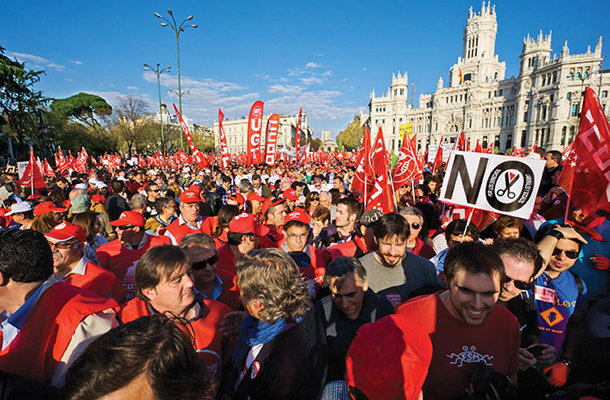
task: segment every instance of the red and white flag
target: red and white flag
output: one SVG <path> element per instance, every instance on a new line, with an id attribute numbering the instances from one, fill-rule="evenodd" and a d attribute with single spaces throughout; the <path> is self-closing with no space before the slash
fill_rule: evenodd
<path id="1" fill-rule="evenodd" d="M 62 176 L 67 176 L 69 173 L 69 163 L 68 161 L 64 156 L 60 146 L 58 149 L 58 154 L 56 164 L 59 171 Z"/>
<path id="2" fill-rule="evenodd" d="M 19 185 L 24 186 L 29 186 L 36 189 L 41 189 L 45 187 L 45 182 L 42 174 L 34 156 L 33 148 L 30 146 L 30 158 L 22 177 L 18 182 Z"/>
<path id="3" fill-rule="evenodd" d="M 188 143 L 190 147 L 192 153 L 194 153 L 196 149 L 195 145 L 194 145 L 190 131 L 187 125 L 182 116 L 178 110 L 175 104 L 173 104 L 173 106 L 177 116 L 178 116 L 179 122 L 186 137 Z"/>
<path id="4" fill-rule="evenodd" d="M 260 157 L 261 134 L 263 117 L 264 103 L 261 101 L 256 101 L 252 106 L 249 115 L 247 137 L 247 167 L 261 162 Z"/>
<path id="5" fill-rule="evenodd" d="M 389 181 L 388 174 L 389 168 L 387 152 L 385 146 L 385 142 L 381 126 L 371 152 L 370 158 L 375 178 L 372 190 L 365 206 L 365 210 L 376 209 L 380 210 L 384 213 L 390 213 L 395 211 L 395 207 L 392 189 Z"/>
<path id="6" fill-rule="evenodd" d="M 221 152 L 222 167 L 225 171 L 229 166 L 230 162 L 229 157 L 228 147 L 227 145 L 226 138 L 223 126 L 224 115 L 219 107 L 219 137 Z"/>
<path id="7" fill-rule="evenodd" d="M 371 144 L 370 134 L 369 130 L 368 125 L 365 125 L 365 130 L 362 141 L 360 153 L 359 154 L 356 163 L 357 168 L 352 182 L 352 190 L 356 191 L 361 194 L 364 194 L 365 190 L 365 186 L 369 185 L 366 182 L 368 176 L 373 174 L 370 171 L 369 155 Z"/>
<path id="8" fill-rule="evenodd" d="M 280 116 L 277 114 L 273 114 L 267 119 L 266 136 L 265 147 L 266 151 L 265 158 L 265 163 L 271 166 L 275 164 L 276 159 L 277 139 L 279 126 L 279 122 Z"/>
<path id="9" fill-rule="evenodd" d="M 578 132 L 568 156 L 565 161 L 563 169 L 558 181 L 562 188 L 567 192 L 571 199 L 585 214 L 590 215 L 599 210 L 610 212 L 610 127 L 601 105 L 595 93 L 591 88 L 586 87 Z"/>
<path id="10" fill-rule="evenodd" d="M 397 189 L 404 185 L 408 184 L 420 174 L 423 172 L 423 165 L 420 165 L 413 143 L 409 138 L 408 135 L 405 135 L 397 160 L 392 171 L 392 182 L 394 189 Z"/>
<path id="11" fill-rule="evenodd" d="M 432 165 L 432 172 L 435 173 L 439 169 L 442 164 L 443 160 L 443 142 L 444 140 L 442 135 L 438 146 L 438 147 L 436 155 Z"/>
<path id="12" fill-rule="evenodd" d="M 298 157 L 300 146 L 300 130 L 301 122 L 302 108 L 300 108 L 297 123 L 295 140 L 296 138 L 295 145 L 295 153 Z M 302 163 L 300 161 L 297 157 L 297 163 L 300 164 Z"/>
<path id="13" fill-rule="evenodd" d="M 481 144 L 479 139 L 477 139 L 477 141 L 476 146 L 474 152 L 479 153 L 483 153 L 482 145 Z"/>

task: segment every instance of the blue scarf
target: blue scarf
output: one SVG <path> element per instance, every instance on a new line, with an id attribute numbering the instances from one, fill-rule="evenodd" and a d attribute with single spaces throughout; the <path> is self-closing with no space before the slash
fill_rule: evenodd
<path id="1" fill-rule="evenodd" d="M 245 319 L 241 326 L 239 335 L 233 355 L 233 365 L 240 371 L 244 367 L 248 353 L 252 347 L 269 342 L 282 332 L 291 328 L 296 324 L 286 322 L 284 318 L 279 318 L 273 323 L 265 323 L 249 315 Z M 302 318 L 298 318 L 297 323 L 301 322 Z"/>

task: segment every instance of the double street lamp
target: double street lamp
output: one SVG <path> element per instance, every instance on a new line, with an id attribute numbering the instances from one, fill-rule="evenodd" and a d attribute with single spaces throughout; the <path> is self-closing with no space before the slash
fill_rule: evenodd
<path id="1" fill-rule="evenodd" d="M 191 24 L 187 22 L 193 20 L 193 15 L 189 16 L 179 24 L 177 23 L 175 18 L 171 9 L 168 9 L 167 12 L 170 16 L 172 20 L 170 20 L 156 12 L 154 14 L 156 17 L 166 21 L 161 23 L 161 26 L 169 26 L 174 32 L 176 37 L 177 47 L 177 57 L 178 79 L 178 88 L 179 110 L 182 115 L 182 106 L 181 102 L 183 93 L 181 89 L 181 79 L 180 62 L 179 39 L 179 34 L 189 27 L 196 28 L 199 26 L 196 24 Z M 181 149 L 183 146 L 183 139 L 181 134 L 180 137 Z"/>
<path id="2" fill-rule="evenodd" d="M 156 63 L 156 68 L 154 68 L 149 65 L 145 63 L 144 68 L 145 71 L 152 71 L 156 75 L 158 82 L 159 107 L 159 113 L 161 125 L 161 140 L 162 144 L 163 154 L 165 154 L 164 128 L 164 122 L 162 110 L 162 102 L 160 84 L 160 77 L 162 73 L 169 73 L 171 69 L 171 66 L 165 67 L 164 69 L 160 69 L 160 63 Z"/>

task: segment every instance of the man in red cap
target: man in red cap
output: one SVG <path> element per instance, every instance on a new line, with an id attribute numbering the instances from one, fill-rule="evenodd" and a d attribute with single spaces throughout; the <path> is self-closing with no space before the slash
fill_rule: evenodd
<path id="1" fill-rule="evenodd" d="M 299 268 L 302 274 L 310 284 L 309 288 L 314 298 L 325 276 L 326 265 L 330 262 L 330 253 L 326 250 L 319 249 L 307 244 L 310 233 L 310 224 L 311 218 L 303 209 L 297 208 L 294 211 L 286 215 L 283 230 L 285 239 L 285 243 L 281 244 L 281 249 L 291 256 Z"/>
<path id="2" fill-rule="evenodd" d="M 245 199 L 242 194 L 238 193 L 228 196 L 227 203 L 225 204 L 230 205 L 234 205 L 240 208 L 240 210 L 243 210 L 245 205 Z"/>
<path id="3" fill-rule="evenodd" d="M 54 277 L 78 287 L 88 290 L 102 297 L 113 297 L 119 302 L 123 301 L 124 292 L 115 275 L 111 272 L 100 267 L 87 259 L 84 253 L 86 234 L 83 228 L 69 222 L 62 222 L 45 235 L 51 249 L 53 256 Z"/>
<path id="4" fill-rule="evenodd" d="M 113 272 L 123 287 L 125 294 L 125 300 L 129 300 L 134 297 L 134 276 L 136 264 L 142 255 L 149 249 L 153 247 L 165 244 L 170 244 L 169 238 L 162 236 L 152 236 L 145 233 L 145 221 L 142 214 L 134 211 L 124 211 L 117 220 L 110 222 L 115 227 L 119 238 L 99 247 L 96 253 L 101 266 L 109 271 Z"/>
<path id="5" fill-rule="evenodd" d="M 202 232 L 202 226 L 203 218 L 199 214 L 200 209 L 199 207 L 200 197 L 196 192 L 189 189 L 189 190 L 182 193 L 179 197 L 180 205 L 179 204 L 180 213 L 180 217 L 169 225 L 167 226 L 165 234 L 170 240 L 172 244 L 177 245 L 179 244 L 182 238 L 188 234 Z"/>
<path id="6" fill-rule="evenodd" d="M 258 215 L 261 211 L 261 206 L 264 201 L 265 201 L 265 197 L 263 197 L 257 193 L 256 192 L 252 192 L 247 196 L 246 211 L 253 214 Z"/>
<path id="7" fill-rule="evenodd" d="M 351 396 L 356 399 L 395 400 L 399 399 L 410 400 L 422 399 L 422 387 L 428 371 L 433 352 L 433 347 L 429 336 L 417 325 L 417 321 L 404 316 L 394 315 L 389 315 L 373 323 L 366 324 L 360 328 L 348 351 L 346 359 L 346 383 Z"/>
<path id="8" fill-rule="evenodd" d="M 285 203 L 287 203 L 285 199 L 269 197 L 263 203 L 261 212 L 266 225 L 271 230 L 265 239 L 268 238 L 271 243 L 267 243 L 266 239 L 263 248 L 271 247 L 275 247 L 279 248 L 285 240 L 285 238 L 282 232 L 282 228 L 287 211 Z"/>
<path id="9" fill-rule="evenodd" d="M 517 319 L 505 308 L 495 306 L 506 277 L 503 262 L 495 247 L 473 242 L 459 244 L 450 249 L 445 260 L 444 269 L 447 279 L 448 290 L 438 293 L 417 297 L 399 306 L 396 310 L 396 314 L 413 318 L 431 338 L 434 349 L 433 357 L 423 390 L 425 399 L 452 399 L 468 390 L 470 370 L 480 363 L 509 378 L 513 382 L 517 382 L 520 339 L 520 331 Z"/>
<path id="10" fill-rule="evenodd" d="M 59 387 L 63 386 L 66 371 L 79 354 L 95 339 L 118 325 L 114 309 L 119 307 L 115 300 L 101 297 L 65 282 L 58 282 L 53 276 L 53 256 L 46 239 L 42 233 L 29 230 L 8 230 L 0 233 L 0 311 L 0 371 L 16 374 Z"/>
<path id="11" fill-rule="evenodd" d="M 233 218 L 229 224 L 228 237 L 228 241 L 218 249 L 218 268 L 229 271 L 235 274 L 237 273 L 235 261 L 251 250 L 260 248 L 261 242 L 261 237 L 265 236 L 270 232 L 267 226 L 259 224 L 256 220 L 254 214 L 242 213 Z"/>
<path id="12" fill-rule="evenodd" d="M 135 276 L 136 298 L 129 301 L 119 313 L 121 320 L 125 323 L 158 313 L 180 318 L 189 322 L 186 331 L 192 333 L 193 343 L 199 357 L 206 367 L 210 386 L 206 399 L 214 400 L 220 383 L 222 365 L 230 358 L 228 335 L 224 337 L 220 331 L 221 322 L 226 314 L 232 311 L 229 307 L 215 300 L 204 298 L 196 291 L 192 273 L 192 263 L 186 251 L 179 247 L 168 245 L 156 247 L 147 252 L 137 263 Z"/>
<path id="13" fill-rule="evenodd" d="M 298 201 L 298 197 L 294 189 L 288 189 L 283 192 L 282 197 L 287 200 L 286 201 L 286 206 L 287 210 L 285 211 L 289 212 L 293 211 L 295 207 L 296 201 Z"/>

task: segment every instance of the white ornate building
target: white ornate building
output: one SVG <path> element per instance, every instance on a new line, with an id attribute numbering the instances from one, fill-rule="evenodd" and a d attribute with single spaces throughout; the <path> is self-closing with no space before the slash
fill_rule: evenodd
<path id="1" fill-rule="evenodd" d="M 535 143 L 548 149 L 562 149 L 573 140 L 578 128 L 578 117 L 581 105 L 581 94 L 586 86 L 592 87 L 598 94 L 606 111 L 610 86 L 610 70 L 603 70 L 602 41 L 601 36 L 592 52 L 590 46 L 584 54 L 571 54 L 566 41 L 559 55 L 552 54 L 551 33 L 544 35 L 540 32 L 536 38 L 525 37 L 520 58 L 520 71 L 518 77 L 505 78 L 506 63 L 500 61 L 495 52 L 497 25 L 495 6 L 483 3 L 481 11 L 475 14 L 471 7 L 463 37 L 462 56 L 450 67 L 448 87 L 440 77 L 435 93 L 419 95 L 419 106 L 411 107 L 408 103 L 409 82 L 407 73 L 393 75 L 392 84 L 385 95 L 377 97 L 373 91 L 370 97 L 368 122 L 373 134 L 382 126 L 388 150 L 397 153 L 400 147 L 399 130 L 400 125 L 413 122 L 413 132 L 418 133 L 418 148 L 425 150 L 428 144 L 438 144 L 442 134 L 447 142 L 454 142 L 462 128 L 470 140 L 473 148 L 479 138 L 484 148 L 494 141 L 500 152 L 514 147 L 531 147 Z M 465 82 L 460 80 L 460 70 Z"/>
<path id="2" fill-rule="evenodd" d="M 232 120 L 225 118 L 223 122 L 223 126 L 226 137 L 228 150 L 230 154 L 236 154 L 247 151 L 247 132 L 248 118 L 243 118 Z M 294 116 L 288 116 L 280 115 L 280 120 L 277 141 L 277 149 L 280 151 L 288 151 L 295 147 L 294 141 L 296 137 L 296 128 L 298 119 L 298 115 Z M 301 138 L 305 137 L 310 141 L 312 137 L 312 130 L 308 127 L 306 114 L 302 112 L 301 123 Z M 263 117 L 261 146 L 264 146 L 266 137 L 267 118 L 271 115 L 264 115 Z M 218 122 L 215 122 L 213 128 L 216 149 L 220 149 Z"/>
<path id="3" fill-rule="evenodd" d="M 331 131 L 321 131 L 321 143 L 322 141 L 321 149 L 328 151 L 336 150 L 338 146 L 336 142 L 332 139 L 331 135 Z"/>

